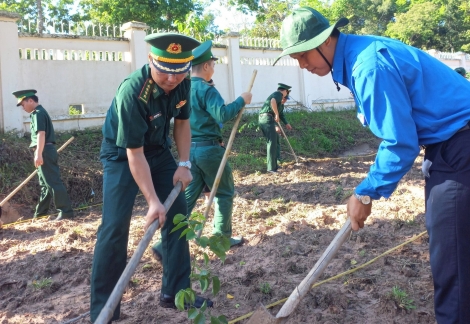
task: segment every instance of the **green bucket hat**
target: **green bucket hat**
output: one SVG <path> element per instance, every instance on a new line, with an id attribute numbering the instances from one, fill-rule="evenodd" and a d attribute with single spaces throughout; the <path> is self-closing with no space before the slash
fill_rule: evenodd
<path id="1" fill-rule="evenodd" d="M 12 93 L 17 99 L 17 106 L 20 106 L 22 101 L 27 98 L 36 95 L 37 91 L 33 89 L 30 89 L 26 90 L 22 90 L 16 91 Z"/>
<path id="2" fill-rule="evenodd" d="M 348 24 L 349 20 L 346 18 L 341 18 L 334 24 L 330 26 L 328 20 L 319 12 L 309 7 L 303 7 L 295 9 L 288 17 L 287 15 L 282 24 L 280 35 L 281 46 L 283 51 L 277 58 L 273 65 L 275 65 L 279 59 L 284 56 L 296 53 L 303 52 L 316 48 L 322 44 L 331 34 L 334 28 L 342 27 Z"/>

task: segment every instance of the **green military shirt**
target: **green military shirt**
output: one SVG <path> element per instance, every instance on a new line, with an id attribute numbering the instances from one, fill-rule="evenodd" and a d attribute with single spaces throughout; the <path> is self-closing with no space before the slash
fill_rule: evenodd
<path id="1" fill-rule="evenodd" d="M 191 105 L 192 110 L 190 118 L 190 123 L 193 142 L 199 142 L 209 140 L 213 140 L 222 141 L 221 130 L 219 124 L 224 123 L 234 118 L 245 105 L 244 99 L 240 96 L 232 103 L 225 105 L 224 101 L 217 89 L 202 78 L 198 77 L 191 77 Z"/>
<path id="2" fill-rule="evenodd" d="M 136 148 L 149 145 L 165 145 L 169 131 L 171 118 L 182 119 L 188 119 L 190 115 L 190 80 L 186 78 L 174 89 L 168 95 L 152 80 L 150 68 L 147 64 L 129 75 L 119 86 L 114 99 L 108 111 L 103 128 L 103 134 L 105 139 L 119 147 L 126 148 Z"/>
<path id="3" fill-rule="evenodd" d="M 272 114 L 274 117 L 274 112 L 272 109 L 271 104 L 271 100 L 273 97 L 276 101 L 280 120 L 285 124 L 288 124 L 283 112 L 284 108 L 284 106 L 281 102 L 283 97 L 282 93 L 280 91 L 276 91 L 270 95 L 266 100 L 264 104 L 259 113 L 261 114 L 264 113 Z"/>
<path id="4" fill-rule="evenodd" d="M 55 135 L 53 126 L 52 121 L 49 115 L 45 109 L 39 104 L 34 111 L 30 113 L 31 121 L 30 125 L 31 135 L 31 142 L 30 147 L 34 147 L 37 146 L 37 133 L 40 131 L 45 131 L 45 143 L 55 143 Z"/>

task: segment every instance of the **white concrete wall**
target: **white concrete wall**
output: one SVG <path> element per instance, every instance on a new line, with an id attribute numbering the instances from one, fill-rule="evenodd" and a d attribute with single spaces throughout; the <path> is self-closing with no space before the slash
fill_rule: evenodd
<path id="1" fill-rule="evenodd" d="M 53 120 L 55 128 L 59 131 L 79 129 L 101 125 L 118 86 L 126 76 L 148 62 L 149 45 L 144 42 L 147 25 L 136 22 L 127 23 L 122 26 L 124 38 L 110 38 L 90 36 L 64 35 L 42 35 L 18 34 L 16 21 L 19 17 L 0 11 L 0 131 L 9 131 L 17 129 L 23 132 L 29 130 L 29 116 L 21 112 L 21 108 L 17 108 L 15 99 L 11 94 L 14 90 L 33 88 L 37 90 L 40 103 L 47 109 Z M 302 106 L 312 109 L 349 108 L 355 105 L 348 88 L 340 85 L 341 91 L 337 91 L 331 76 L 319 77 L 299 68 L 297 62 L 289 57 L 284 57 L 274 67 L 272 64 L 281 51 L 277 49 L 268 49 L 265 41 L 257 40 L 252 44 L 248 39 L 240 39 L 238 34 L 231 33 L 223 37 L 213 48 L 213 54 L 219 58 L 213 79 L 217 88 L 228 104 L 247 89 L 254 69 L 258 71 L 252 91 L 253 95 L 252 103 L 247 108 L 247 112 L 254 112 L 259 109 L 269 95 L 277 89 L 277 84 L 281 82 L 292 86 L 291 99 L 286 106 Z M 435 51 L 428 52 L 451 67 L 463 66 L 468 70 L 467 63 L 470 59 L 467 53 L 442 53 Z M 69 105 L 81 104 L 84 108 L 84 116 L 68 116 Z"/>

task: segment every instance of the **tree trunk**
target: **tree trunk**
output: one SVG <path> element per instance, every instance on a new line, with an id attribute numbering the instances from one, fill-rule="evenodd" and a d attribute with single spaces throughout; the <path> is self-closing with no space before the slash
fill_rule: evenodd
<path id="1" fill-rule="evenodd" d="M 42 0 L 36 0 L 37 10 L 37 32 L 38 34 L 42 34 L 44 29 L 43 24 L 43 15 L 42 4 Z"/>

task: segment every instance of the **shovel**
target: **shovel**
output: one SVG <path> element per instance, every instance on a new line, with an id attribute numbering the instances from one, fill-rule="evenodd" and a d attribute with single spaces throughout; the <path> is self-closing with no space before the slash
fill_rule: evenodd
<path id="1" fill-rule="evenodd" d="M 148 228 L 130 260 L 119 279 L 114 288 L 105 305 L 102 309 L 94 324 L 107 324 L 112 317 L 114 310 L 119 302 L 125 290 L 141 259 L 153 236 L 159 227 L 159 220 L 155 219 Z M 167 212 L 182 189 L 182 184 L 179 180 L 164 202 L 165 209 Z"/>
<path id="2" fill-rule="evenodd" d="M 319 278 L 326 268 L 329 263 L 334 257 L 340 247 L 350 234 L 351 230 L 351 224 L 349 218 L 348 219 L 312 269 L 300 284 L 296 287 L 275 317 L 274 317 L 267 311 L 265 307 L 261 305 L 250 318 L 247 324 L 281 324 L 286 322 L 291 314 L 292 314 L 299 304 L 301 299 L 305 296 L 314 282 Z"/>

